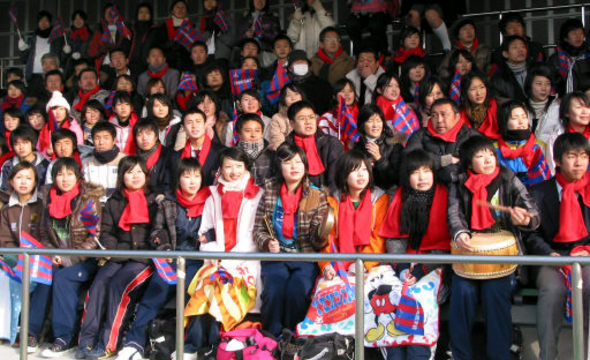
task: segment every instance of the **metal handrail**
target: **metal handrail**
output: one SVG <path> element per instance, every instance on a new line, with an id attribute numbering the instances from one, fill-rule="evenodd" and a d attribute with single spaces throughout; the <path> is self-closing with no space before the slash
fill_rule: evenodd
<path id="1" fill-rule="evenodd" d="M 590 257 L 513 256 L 442 255 L 386 254 L 352 253 L 340 253 L 336 254 L 326 253 L 248 253 L 212 252 L 161 251 L 97 250 L 0 248 L 0 254 L 23 255 L 22 307 L 21 314 L 21 334 L 28 334 L 30 275 L 30 255 L 49 255 L 127 258 L 177 258 L 176 317 L 176 350 L 177 358 L 183 358 L 184 344 L 183 311 L 185 306 L 184 293 L 186 272 L 185 259 L 252 260 L 277 261 L 355 261 L 357 269 L 363 269 L 365 261 L 374 262 L 392 263 L 399 262 L 440 263 L 448 264 L 455 263 L 545 265 L 557 266 L 572 265 L 573 309 L 573 339 L 574 359 L 583 360 L 584 343 L 583 332 L 582 266 L 590 265 Z M 363 301 L 357 301 L 364 298 L 364 272 L 358 270 L 355 275 L 356 286 L 355 339 L 355 359 L 364 360 L 364 320 Z M 20 336 L 20 359 L 27 360 L 27 336 Z"/>
<path id="2" fill-rule="evenodd" d="M 499 15 L 516 12 L 520 13 L 527 12 L 548 11 L 564 9 L 568 9 L 581 7 L 582 8 L 590 6 L 590 3 L 580 3 L 582 4 L 560 5 L 551 6 L 543 7 L 530 8 L 518 9 L 513 9 L 493 11 L 486 12 L 476 13 L 463 14 L 462 17 L 473 17 L 484 16 Z"/>

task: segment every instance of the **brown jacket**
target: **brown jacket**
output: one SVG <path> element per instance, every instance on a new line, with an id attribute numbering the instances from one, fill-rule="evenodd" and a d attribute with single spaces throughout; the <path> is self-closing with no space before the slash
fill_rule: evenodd
<path id="1" fill-rule="evenodd" d="M 1 193 L 0 200 L 4 205 L 0 213 L 0 247 L 19 247 L 20 241 L 20 231 L 24 230 L 37 240 L 40 240 L 40 222 L 42 215 L 44 205 L 39 193 L 36 190 L 32 197 L 24 207 L 20 205 L 16 193 L 11 194 Z"/>
<path id="2" fill-rule="evenodd" d="M 317 76 L 329 82 L 332 86 L 339 80 L 345 77 L 347 73 L 355 68 L 355 60 L 345 52 L 341 52 L 343 53 L 337 58 L 334 61 L 331 65 L 327 65 L 324 61 L 317 56 L 317 54 L 311 58 L 311 71 Z M 327 77 L 326 77 L 322 68 L 324 65 L 328 66 Z"/>
<path id="3" fill-rule="evenodd" d="M 89 233 L 82 221 L 80 212 L 92 202 L 90 213 L 97 216 L 101 219 L 102 209 L 100 198 L 105 195 L 105 191 L 102 186 L 82 180 L 80 184 L 80 193 L 75 201 L 75 205 L 70 216 L 69 225 L 69 244 L 62 243 L 52 225 L 52 219 L 49 214 L 48 207 L 50 202 L 49 195 L 50 186 L 44 186 L 41 191 L 45 200 L 45 207 L 41 221 L 41 236 L 40 241 L 46 246 L 50 248 L 79 249 L 85 249 L 89 250 L 96 249 L 98 245 L 97 241 Z M 83 260 L 79 257 L 74 256 L 72 257 L 62 257 L 62 262 L 65 267 L 69 266 Z M 100 229 L 100 220 L 97 226 L 97 236 L 99 235 Z"/>

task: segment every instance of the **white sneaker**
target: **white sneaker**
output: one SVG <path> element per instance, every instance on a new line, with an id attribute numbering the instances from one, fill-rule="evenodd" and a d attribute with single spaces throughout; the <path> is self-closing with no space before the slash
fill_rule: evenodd
<path id="1" fill-rule="evenodd" d="M 138 350 L 133 347 L 127 346 L 126 346 L 118 352 L 117 356 L 115 360 L 141 360 L 144 358 L 143 357 Z"/>
<path id="2" fill-rule="evenodd" d="M 197 353 L 186 353 L 186 351 L 183 355 L 183 360 L 197 360 Z M 171 360 L 177 360 L 176 354 L 175 350 L 171 355 Z"/>

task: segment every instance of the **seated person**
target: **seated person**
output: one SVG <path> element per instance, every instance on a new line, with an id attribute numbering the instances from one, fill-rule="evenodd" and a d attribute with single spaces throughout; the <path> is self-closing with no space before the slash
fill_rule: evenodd
<path id="1" fill-rule="evenodd" d="M 11 175 L 13 167 L 24 160 L 30 163 L 36 168 L 38 181 L 37 184 L 38 187 L 45 183 L 45 177 L 49 163 L 43 156 L 35 151 L 35 145 L 37 142 L 37 134 L 33 129 L 25 125 L 21 125 L 13 131 L 10 137 L 10 143 L 15 155 L 11 158 L 5 161 L 0 170 L 0 177 L 1 181 L 0 185 L 0 189 L 5 191 L 9 189 L 9 184 L 8 180 Z"/>

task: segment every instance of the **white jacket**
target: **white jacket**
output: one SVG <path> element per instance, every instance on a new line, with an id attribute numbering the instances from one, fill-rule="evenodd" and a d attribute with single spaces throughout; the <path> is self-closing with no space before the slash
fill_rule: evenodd
<path id="1" fill-rule="evenodd" d="M 199 236 L 204 234 L 211 229 L 215 229 L 215 241 L 205 243 L 200 245 L 200 251 L 209 252 L 225 252 L 224 226 L 221 205 L 221 197 L 217 190 L 218 185 L 210 186 L 211 196 L 206 200 L 201 219 L 201 224 L 198 232 Z M 264 191 L 261 189 L 254 197 L 250 199 L 244 197 L 240 205 L 238 216 L 236 236 L 236 245 L 231 250 L 231 252 L 258 252 L 258 248 L 252 237 L 253 228 L 255 220 L 255 216 L 258 205 Z M 223 260 L 219 263 L 233 275 L 237 274 L 237 269 L 240 265 L 246 267 L 255 280 L 257 291 L 257 295 L 256 304 L 251 312 L 256 313 L 260 313 L 261 301 L 261 295 L 263 288 L 260 273 L 260 261 L 232 260 Z"/>
<path id="2" fill-rule="evenodd" d="M 311 7 L 314 11 L 313 16 L 309 10 L 303 13 L 300 7 L 296 9 L 291 18 L 287 31 L 287 35 L 294 44 L 294 49 L 300 49 L 305 51 L 309 60 L 317 53 L 319 45 L 319 34 L 326 27 L 335 25 L 334 19 L 324 8 L 320 0 L 316 0 Z"/>
<path id="3" fill-rule="evenodd" d="M 371 75 L 363 80 L 366 87 L 365 96 L 365 104 L 359 104 L 359 108 L 366 104 L 371 104 L 377 84 L 377 80 L 381 74 L 385 73 L 385 70 L 380 66 L 379 66 L 376 73 Z M 355 92 L 360 99 L 361 80 L 363 81 L 358 70 L 356 68 L 347 73 L 346 77 L 354 83 L 355 87 Z"/>

